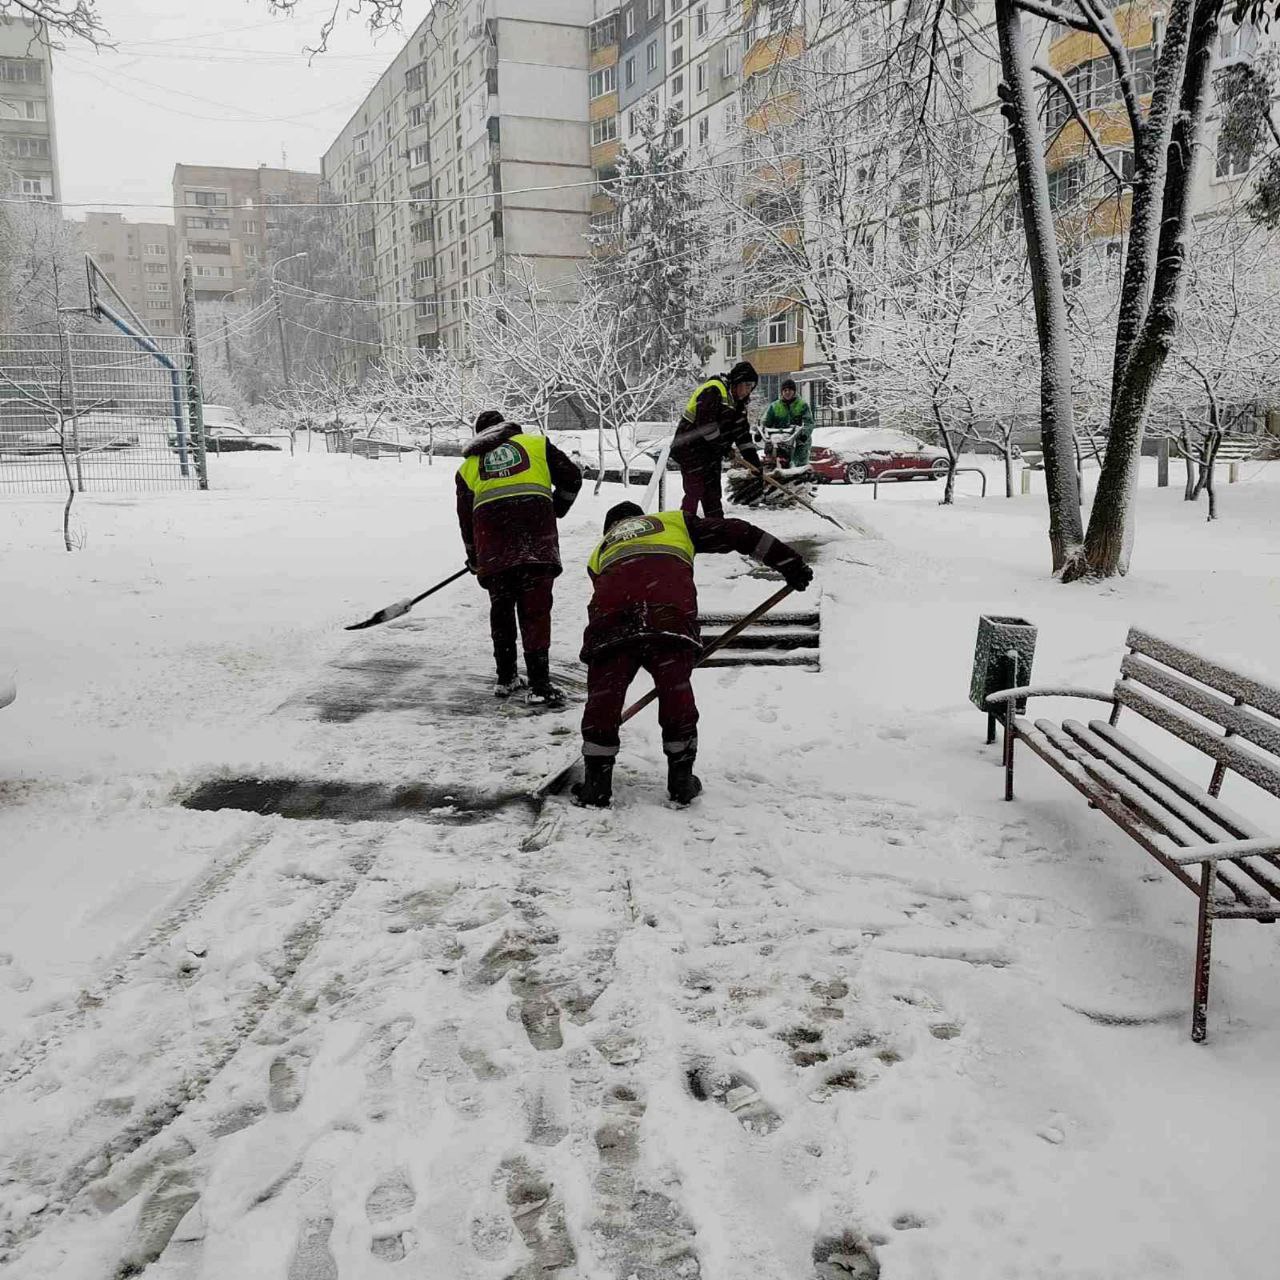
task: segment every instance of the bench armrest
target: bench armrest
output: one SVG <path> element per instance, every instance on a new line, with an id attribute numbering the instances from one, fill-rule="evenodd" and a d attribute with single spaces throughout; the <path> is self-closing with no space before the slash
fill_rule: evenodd
<path id="1" fill-rule="evenodd" d="M 1023 686 L 991 693 L 985 699 L 985 704 L 990 708 L 1036 696 L 1074 697 L 1112 703 L 1116 700 L 1114 693 L 1063 686 Z"/>
<path id="2" fill-rule="evenodd" d="M 1232 860 L 1253 856 L 1269 856 L 1280 855 L 1280 837 L 1231 841 L 1195 846 L 1171 847 L 1168 852 L 1169 858 L 1181 865 Z"/>

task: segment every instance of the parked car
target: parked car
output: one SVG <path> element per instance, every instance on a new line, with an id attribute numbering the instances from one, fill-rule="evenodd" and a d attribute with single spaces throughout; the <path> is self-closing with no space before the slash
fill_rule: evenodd
<path id="1" fill-rule="evenodd" d="M 815 476 L 822 482 L 860 484 L 872 479 L 941 479 L 947 475 L 948 461 L 945 451 L 899 431 L 882 429 L 837 428 L 816 431 L 814 436 L 810 465 Z"/>
<path id="2" fill-rule="evenodd" d="M 136 447 L 139 442 L 136 420 L 107 413 L 87 413 L 74 424 L 68 421 L 65 427 L 66 447 L 70 453 L 77 444 L 81 453 Z M 30 454 L 61 451 L 62 442 L 55 426 L 47 426 L 39 429 L 21 433 L 4 447 L 7 452 Z"/>
<path id="3" fill-rule="evenodd" d="M 282 447 L 274 441 L 254 434 L 244 426 L 235 410 L 227 406 L 206 403 L 201 407 L 207 451 L 217 453 L 247 451 L 277 451 Z M 169 446 L 175 450 L 178 446 L 177 435 L 171 429 L 169 437 Z"/>

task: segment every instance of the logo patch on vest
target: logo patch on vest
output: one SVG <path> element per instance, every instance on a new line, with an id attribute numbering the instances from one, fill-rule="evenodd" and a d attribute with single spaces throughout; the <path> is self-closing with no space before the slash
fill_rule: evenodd
<path id="1" fill-rule="evenodd" d="M 484 479 L 503 479 L 528 470 L 531 464 L 528 455 L 520 446 L 510 442 L 504 442 L 482 456 L 480 460 L 480 469 Z"/>
<path id="2" fill-rule="evenodd" d="M 612 547 L 622 542 L 664 532 L 663 522 L 650 516 L 627 518 L 613 525 L 604 539 L 604 547 Z"/>

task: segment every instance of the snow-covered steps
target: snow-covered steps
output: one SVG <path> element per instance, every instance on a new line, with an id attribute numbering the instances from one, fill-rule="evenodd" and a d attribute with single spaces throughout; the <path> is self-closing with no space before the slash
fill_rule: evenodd
<path id="1" fill-rule="evenodd" d="M 755 666 L 783 666 L 817 670 L 820 664 L 820 612 L 810 611 L 767 615 L 744 630 L 701 664 L 707 667 Z M 700 617 L 704 644 L 710 644 L 743 619 L 743 615 L 705 614 Z"/>

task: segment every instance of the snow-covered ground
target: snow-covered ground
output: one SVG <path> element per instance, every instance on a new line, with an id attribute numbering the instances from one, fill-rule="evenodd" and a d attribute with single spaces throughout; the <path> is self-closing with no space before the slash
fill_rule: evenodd
<path id="1" fill-rule="evenodd" d="M 484 596 L 464 580 L 391 627 L 355 634 L 340 629 L 460 565 L 449 464 L 258 454 L 213 459 L 214 492 L 84 500 L 85 550 L 62 552 L 55 499 L 0 502 L 0 678 L 16 667 L 20 693 L 0 721 L 0 1275 L 25 1279 L 469 1277 L 974 1280 L 1259 1280 L 1276 1266 L 1268 1199 L 1280 1173 L 1275 1065 L 1280 1056 L 1280 952 L 1274 930 L 1245 921 L 1218 929 L 1208 1044 L 1188 1040 L 1194 900 L 1036 760 L 1022 761 L 1017 803 L 1002 803 L 999 763 L 965 694 L 978 613 L 1017 612 L 1040 624 L 1036 676 L 1106 687 L 1130 622 L 1280 677 L 1280 466 L 1223 489 L 1220 523 L 1146 480 L 1133 577 L 1096 588 L 1048 580 L 1042 498 L 965 497 L 948 511 L 935 484 L 819 492 L 874 536 L 842 535 L 801 513 L 758 517 L 814 553 L 823 609 L 822 673 L 726 668 L 699 675 L 705 796 L 687 813 L 665 807 L 660 748 L 651 718 L 628 727 L 611 813 L 501 803 L 574 753 L 576 710 L 539 717 L 493 704 Z M 357 783 L 366 814 L 386 788 L 421 784 L 419 812 L 397 821 L 313 821 L 180 807 L 180 797 L 215 777 Z M 566 521 L 554 660 L 575 691 L 589 547 L 618 488 L 610 485 Z M 704 557 L 697 567 L 705 608 L 748 609 L 774 586 L 738 557 Z"/>

